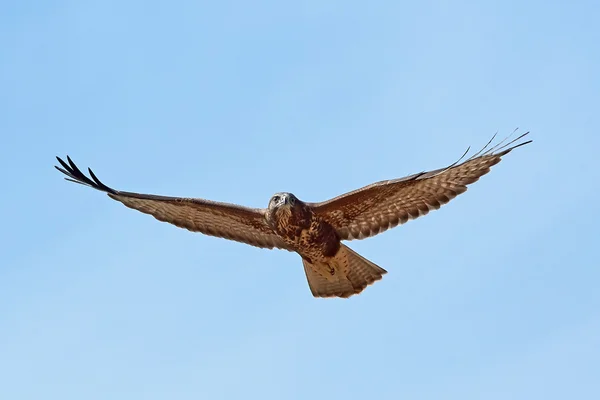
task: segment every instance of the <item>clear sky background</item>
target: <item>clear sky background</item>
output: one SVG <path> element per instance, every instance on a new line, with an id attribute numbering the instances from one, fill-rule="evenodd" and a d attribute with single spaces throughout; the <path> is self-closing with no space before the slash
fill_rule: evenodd
<path id="1" fill-rule="evenodd" d="M 416 2 L 282 1 L 72 1 L 5 1 L 0 4 L 0 236 L 0 398 L 5 399 L 393 399 L 600 399 L 600 315 L 599 198 L 600 8 L 595 1 L 422 1 Z M 348 244 L 389 271 L 383 280 L 350 300 L 313 299 L 297 254 L 265 250 L 181 230 L 125 207 L 98 192 L 65 181 L 53 167 L 55 155 L 69 155 L 83 167 L 91 166 L 102 180 L 118 189 L 168 195 L 194 196 L 264 208 L 273 192 L 290 191 L 306 201 L 320 201 L 373 182 L 445 166 L 458 158 L 468 146 L 481 147 L 497 131 L 506 136 L 516 128 L 530 132 L 534 143 L 510 154 L 470 190 L 440 210 L 371 239 Z"/>

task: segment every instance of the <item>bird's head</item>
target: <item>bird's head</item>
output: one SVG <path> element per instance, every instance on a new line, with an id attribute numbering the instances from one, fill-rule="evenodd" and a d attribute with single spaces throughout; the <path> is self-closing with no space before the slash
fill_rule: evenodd
<path id="1" fill-rule="evenodd" d="M 282 208 L 282 207 L 289 208 L 294 207 L 299 201 L 293 194 L 284 192 L 285 193 L 277 193 L 270 199 L 268 208 L 272 210 Z"/>

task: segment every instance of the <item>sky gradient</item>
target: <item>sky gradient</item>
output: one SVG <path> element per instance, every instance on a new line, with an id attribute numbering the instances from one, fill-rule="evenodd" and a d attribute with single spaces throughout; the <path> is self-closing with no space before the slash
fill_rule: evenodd
<path id="1" fill-rule="evenodd" d="M 594 1 L 408 2 L 297 1 L 292 4 L 277 2 L 105 1 L 8 1 L 0 3 L 0 217 L 3 224 L 0 245 L 0 399 L 323 399 L 600 399 L 600 317 L 599 196 L 600 6 Z M 482 147 L 493 134 L 508 135 L 516 128 L 530 133 L 534 143 L 514 151 L 468 191 L 438 211 L 367 240 L 348 242 L 349 246 L 389 271 L 384 279 L 349 300 L 312 298 L 297 254 L 260 249 L 182 230 L 127 208 L 96 191 L 66 182 L 54 168 L 55 156 L 69 155 L 82 167 L 91 166 L 102 181 L 118 189 L 166 195 L 198 197 L 265 208 L 272 193 L 289 190 L 304 201 L 320 201 L 379 180 L 395 178 L 453 163 L 468 146 Z"/>

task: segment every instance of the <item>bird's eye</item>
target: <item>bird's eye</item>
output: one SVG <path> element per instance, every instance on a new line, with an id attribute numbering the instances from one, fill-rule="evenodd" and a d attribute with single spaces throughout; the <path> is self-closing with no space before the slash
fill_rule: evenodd
<path id="1" fill-rule="evenodd" d="M 279 200 L 279 196 L 275 196 L 272 198 L 272 202 L 278 202 Z"/>

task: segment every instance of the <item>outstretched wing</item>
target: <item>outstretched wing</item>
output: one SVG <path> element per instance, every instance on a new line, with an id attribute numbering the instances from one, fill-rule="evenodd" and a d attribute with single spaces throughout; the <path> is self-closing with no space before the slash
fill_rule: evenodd
<path id="1" fill-rule="evenodd" d="M 153 216 L 160 221 L 167 222 L 192 231 L 236 241 L 263 248 L 277 248 L 288 249 L 286 244 L 278 237 L 265 222 L 265 209 L 255 209 L 232 204 L 216 202 L 202 199 L 170 197 L 119 191 L 104 185 L 89 168 L 91 179 L 81 172 L 72 160 L 67 156 L 68 163 L 57 157 L 62 167 L 54 167 L 67 176 L 67 180 L 88 186 L 107 193 L 112 198 L 131 208 Z"/>
<path id="2" fill-rule="evenodd" d="M 467 190 L 467 185 L 471 184 L 490 171 L 490 167 L 500 162 L 501 157 L 517 147 L 530 143 L 531 140 L 514 145 L 512 144 L 526 136 L 530 132 L 526 132 L 510 142 L 503 144 L 508 138 L 487 149 L 495 137 L 495 134 L 484 148 L 462 163 L 459 163 L 469 150 L 455 163 L 445 168 L 427 172 L 423 172 L 395 180 L 381 181 L 323 202 L 310 204 L 314 212 L 321 216 L 336 229 L 340 238 L 344 240 L 361 239 L 372 236 L 434 210 Z"/>

